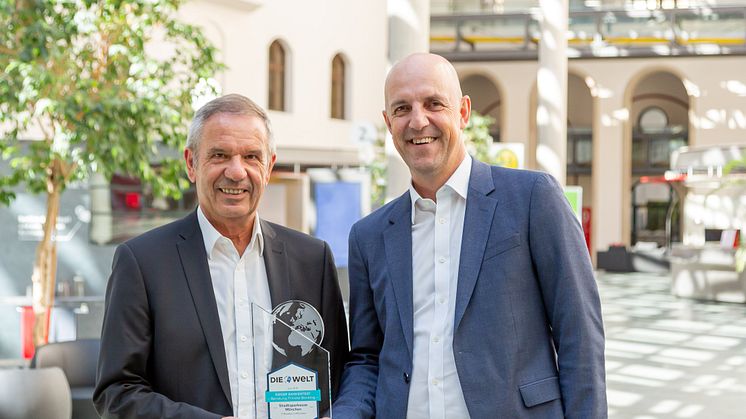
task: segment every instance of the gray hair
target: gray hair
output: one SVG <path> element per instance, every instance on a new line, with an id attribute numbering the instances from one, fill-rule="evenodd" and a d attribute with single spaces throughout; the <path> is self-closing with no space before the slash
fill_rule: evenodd
<path id="1" fill-rule="evenodd" d="M 186 147 L 196 155 L 204 126 L 207 120 L 214 115 L 224 113 L 236 115 L 245 115 L 254 116 L 260 118 L 265 125 L 267 136 L 268 162 L 270 156 L 276 153 L 276 145 L 272 133 L 270 121 L 266 112 L 257 104 L 245 96 L 238 94 L 229 94 L 212 100 L 200 108 L 196 113 L 192 121 L 188 134 Z"/>

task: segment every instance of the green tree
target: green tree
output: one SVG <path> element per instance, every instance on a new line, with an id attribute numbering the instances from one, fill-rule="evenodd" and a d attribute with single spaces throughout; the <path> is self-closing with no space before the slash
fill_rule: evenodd
<path id="1" fill-rule="evenodd" d="M 151 0 L 129 1 L 99 0 L 0 0 L 0 81 L 0 153 L 11 169 L 0 180 L 0 201 L 7 206 L 15 197 L 13 190 L 22 186 L 32 193 L 46 193 L 47 207 L 42 241 L 38 245 L 32 277 L 35 318 L 34 340 L 37 345 L 46 342 L 48 334 L 48 312 L 53 304 L 56 270 L 56 248 L 54 236 L 61 194 L 70 182 L 86 179 L 91 173 L 100 173 L 109 178 L 116 172 L 138 177 L 158 195 L 177 197 L 188 187 L 180 160 L 162 155 L 159 149 L 180 148 L 185 142 L 194 93 L 212 90 L 208 81 L 223 66 L 214 59 L 216 51 L 197 28 L 175 19 L 181 0 Z M 20 148 L 20 139 L 32 139 L 28 148 Z"/>
<path id="2" fill-rule="evenodd" d="M 464 138 L 467 150 L 471 156 L 483 162 L 492 164 L 496 164 L 496 159 L 490 152 L 490 147 L 494 141 L 489 132 L 489 128 L 496 120 L 490 116 L 482 115 L 475 111 L 472 111 L 469 122 L 464 130 Z"/>
<path id="3" fill-rule="evenodd" d="M 385 150 L 386 135 L 387 131 L 385 125 L 382 125 L 377 128 L 377 135 L 371 146 L 372 150 L 371 160 L 368 164 L 368 168 L 370 172 L 371 180 L 371 204 L 374 209 L 381 207 L 385 204 L 387 183 L 386 179 L 388 163 L 388 159 Z"/>

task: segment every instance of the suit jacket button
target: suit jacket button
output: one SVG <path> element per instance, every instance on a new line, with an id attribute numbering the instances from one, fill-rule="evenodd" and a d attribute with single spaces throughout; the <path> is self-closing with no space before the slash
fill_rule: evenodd
<path id="1" fill-rule="evenodd" d="M 410 383 L 410 377 L 408 373 L 404 372 L 403 375 L 404 380 L 406 384 Z"/>

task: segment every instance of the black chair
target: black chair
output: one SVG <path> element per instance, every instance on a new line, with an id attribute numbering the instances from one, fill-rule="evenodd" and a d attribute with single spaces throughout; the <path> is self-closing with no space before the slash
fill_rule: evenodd
<path id="1" fill-rule="evenodd" d="M 96 379 L 96 369 L 100 348 L 100 339 L 84 339 L 72 341 L 50 343 L 36 348 L 35 354 L 31 362 L 31 368 L 60 367 L 68 380 L 72 398 L 72 419 L 95 419 L 99 418 L 92 401 L 92 397 Z"/>
<path id="2" fill-rule="evenodd" d="M 0 411 L 0 418 L 7 419 L 71 419 L 71 392 L 64 373 L 60 368 L 53 367 L 51 368 L 27 369 L 0 369 Z"/>

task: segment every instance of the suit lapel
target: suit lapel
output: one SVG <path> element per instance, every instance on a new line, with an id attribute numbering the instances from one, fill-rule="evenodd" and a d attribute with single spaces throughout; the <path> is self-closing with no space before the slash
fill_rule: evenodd
<path id="1" fill-rule="evenodd" d="M 177 248 L 196 310 L 221 387 L 228 402 L 232 405 L 225 352 L 219 317 L 206 254 L 204 242 L 199 226 L 195 210 L 184 222 L 185 227 L 180 235 L 182 240 L 177 242 Z"/>
<path id="2" fill-rule="evenodd" d="M 490 166 L 474 159 L 472 164 L 464 223 L 458 278 L 454 325 L 454 330 L 457 329 L 472 295 L 479 273 L 487 241 L 498 200 L 487 195 L 494 190 L 494 183 L 492 178 Z"/>
<path id="3" fill-rule="evenodd" d="M 396 207 L 392 209 L 389 221 L 390 225 L 383 233 L 387 269 L 393 288 L 402 328 L 409 354 L 412 354 L 413 346 L 413 306 L 412 251 L 411 218 L 411 198 L 408 191 L 397 200 Z"/>
<path id="4" fill-rule="evenodd" d="M 276 307 L 280 303 L 290 300 L 292 296 L 290 295 L 291 286 L 288 271 L 288 265 L 287 254 L 285 250 L 285 243 L 277 238 L 276 232 L 272 226 L 264 220 L 260 220 L 262 232 L 264 239 L 264 259 L 270 293 L 272 308 Z"/>

